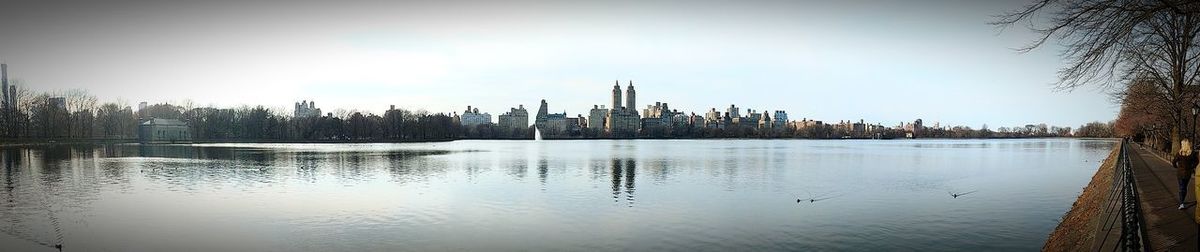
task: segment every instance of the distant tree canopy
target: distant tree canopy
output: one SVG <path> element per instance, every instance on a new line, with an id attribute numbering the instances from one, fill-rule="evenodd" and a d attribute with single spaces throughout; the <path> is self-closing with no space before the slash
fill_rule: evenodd
<path id="1" fill-rule="evenodd" d="M 1113 122 L 1106 123 L 1102 122 L 1092 122 L 1081 126 L 1079 128 L 1075 134 L 1075 136 L 1080 137 L 1092 137 L 1107 138 L 1115 136 L 1113 129 Z"/>
<path id="2" fill-rule="evenodd" d="M 29 96 L 20 108 L 0 111 L 0 139 L 132 139 L 136 137 L 138 124 L 153 118 L 183 120 L 189 124 L 193 140 L 205 141 L 356 142 L 388 142 L 463 139 L 531 139 L 534 132 L 532 128 L 503 128 L 494 124 L 481 124 L 464 127 L 455 117 L 442 113 L 396 109 L 387 110 L 381 115 L 358 111 L 337 112 L 322 116 L 300 117 L 287 116 L 285 111 L 279 111 L 261 106 L 245 106 L 234 108 L 196 107 L 175 105 L 166 103 L 150 105 L 138 111 L 116 103 L 106 103 L 98 105 L 95 98 L 83 91 L 72 90 L 65 104 L 55 102 L 58 95 L 40 94 Z M 791 124 L 760 128 L 758 123 L 716 126 L 694 121 L 672 121 L 643 127 L 636 137 L 643 138 L 800 138 L 823 139 L 858 138 L 1011 138 L 1072 136 L 1071 128 L 1051 127 L 1044 124 L 1006 127 L 993 131 L 985 125 L 978 129 L 962 126 L 936 128 L 927 126 L 911 133 L 899 128 L 870 125 L 871 130 L 854 129 L 848 125 L 817 124 L 798 128 Z M 603 138 L 611 136 L 602 130 L 579 126 L 577 129 L 547 138 Z M 1088 129 L 1084 132 L 1092 136 L 1103 137 L 1105 131 Z"/>
<path id="3" fill-rule="evenodd" d="M 454 139 L 460 137 L 461 127 L 452 117 L 445 114 L 431 114 L 400 109 L 390 110 L 382 116 L 359 112 L 350 113 L 344 118 L 331 116 L 299 117 L 284 116 L 281 111 L 274 111 L 262 106 L 231 108 L 202 107 L 189 109 L 178 105 L 166 104 L 150 105 L 136 112 L 131 107 L 113 103 L 107 103 L 97 106 L 95 97 L 80 90 L 68 91 L 64 103 L 56 104 L 52 98 L 60 95 L 40 94 L 25 98 L 17 109 L 9 108 L 0 111 L 0 138 L 19 139 L 129 139 L 136 138 L 138 123 L 152 118 L 185 120 L 192 129 L 193 139 L 215 141 L 411 141 Z"/>

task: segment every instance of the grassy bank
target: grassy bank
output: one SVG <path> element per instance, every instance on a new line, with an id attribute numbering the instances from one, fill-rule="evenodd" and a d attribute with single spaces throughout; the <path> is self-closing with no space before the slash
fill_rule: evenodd
<path id="1" fill-rule="evenodd" d="M 1062 218 L 1059 224 L 1049 236 L 1043 247 L 1042 251 L 1082 251 L 1091 250 L 1095 239 L 1098 222 L 1096 221 L 1108 197 L 1107 193 L 1111 186 L 1115 170 L 1116 157 L 1120 150 L 1120 145 L 1117 145 L 1104 161 L 1093 176 L 1091 180 L 1074 203 L 1071 208 Z"/>

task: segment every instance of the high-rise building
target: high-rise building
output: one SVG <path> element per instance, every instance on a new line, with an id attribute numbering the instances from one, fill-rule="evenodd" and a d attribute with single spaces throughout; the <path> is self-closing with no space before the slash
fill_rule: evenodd
<path id="1" fill-rule="evenodd" d="M 760 118 L 758 121 L 758 128 L 761 129 L 770 129 L 773 127 L 773 123 L 774 123 L 771 119 L 770 115 L 766 113 L 762 113 Z"/>
<path id="2" fill-rule="evenodd" d="M 537 129 L 542 132 L 543 136 L 555 136 L 564 134 L 567 130 L 566 113 L 558 113 L 552 114 L 548 113 L 548 103 L 543 99 L 539 108 L 538 113 L 535 118 L 535 122 L 534 124 Z"/>
<path id="3" fill-rule="evenodd" d="M 707 127 L 707 122 L 705 117 L 700 115 L 698 115 L 693 112 L 688 118 L 688 124 L 689 124 L 694 128 L 698 128 Z"/>
<path id="4" fill-rule="evenodd" d="M 577 135 L 580 133 L 581 129 L 587 127 L 587 119 L 578 113 L 576 117 L 564 117 L 565 130 L 567 135 Z M 563 115 L 565 116 L 565 111 Z"/>
<path id="5" fill-rule="evenodd" d="M 625 98 L 626 99 L 626 103 L 625 107 L 629 109 L 635 109 L 637 108 L 636 103 L 636 94 L 631 79 L 630 81 L 626 91 L 627 94 Z"/>
<path id="6" fill-rule="evenodd" d="M 484 124 L 491 124 L 492 122 L 490 114 L 486 113 L 480 113 L 478 108 L 473 108 L 470 106 L 468 106 L 465 112 L 461 115 L 460 120 L 461 125 L 469 127 Z"/>
<path id="7" fill-rule="evenodd" d="M 736 118 L 740 117 L 739 110 L 734 104 L 731 104 L 729 108 L 726 111 L 727 114 L 728 112 L 728 117 L 732 118 Z"/>
<path id="8" fill-rule="evenodd" d="M 762 116 L 762 113 L 758 113 L 758 112 L 752 109 L 747 109 L 747 111 L 746 118 L 743 118 L 743 120 L 752 124 L 756 124 L 759 122 Z M 749 126 L 753 127 L 753 125 Z"/>
<path id="9" fill-rule="evenodd" d="M 622 102 L 622 96 L 621 91 L 619 85 L 619 81 L 615 81 L 615 83 L 613 87 L 612 96 L 612 109 L 619 109 L 624 105 Z"/>
<path id="10" fill-rule="evenodd" d="M 681 116 L 681 114 L 676 111 L 670 111 L 668 103 L 656 102 L 654 105 L 647 105 L 647 108 L 643 111 L 644 117 L 642 120 L 642 128 L 646 128 L 656 126 L 674 126 L 678 124 L 681 124 L 686 121 L 687 116 Z"/>
<path id="11" fill-rule="evenodd" d="M 7 64 L 0 64 L 0 82 L 2 82 L 2 89 L 0 89 L 3 93 L 0 102 L 0 108 L 7 108 L 11 106 L 10 101 L 11 101 L 10 96 L 11 96 L 10 91 L 7 74 Z"/>
<path id="12" fill-rule="evenodd" d="M 16 108 L 20 105 L 18 104 L 17 103 L 17 86 L 15 85 L 10 85 L 9 88 L 9 92 L 8 103 L 10 107 Z"/>
<path id="13" fill-rule="evenodd" d="M 716 108 L 711 108 L 711 110 L 704 115 L 704 127 L 709 128 L 720 128 L 722 124 L 723 119 L 720 112 L 717 111 Z"/>
<path id="14" fill-rule="evenodd" d="M 647 108 L 643 110 L 644 117 L 649 118 L 668 118 L 672 116 L 671 112 L 667 103 L 655 102 L 655 105 L 647 105 Z"/>
<path id="15" fill-rule="evenodd" d="M 17 85 L 10 85 L 9 81 L 8 81 L 7 64 L 0 64 L 0 94 L 0 108 L 17 108 Z"/>
<path id="16" fill-rule="evenodd" d="M 305 101 L 307 100 L 295 103 L 294 110 L 294 117 L 318 117 L 322 115 L 321 110 L 315 107 L 315 101 Z"/>
<path id="17" fill-rule="evenodd" d="M 776 110 L 775 112 L 774 110 L 773 121 L 774 119 L 773 124 L 777 127 L 787 127 L 788 119 L 789 121 L 786 111 L 780 110 Z"/>
<path id="18" fill-rule="evenodd" d="M 604 129 L 607 118 L 608 109 L 603 106 L 595 105 L 589 112 L 587 128 L 591 129 L 600 130 Z"/>
<path id="19" fill-rule="evenodd" d="M 143 102 L 139 102 L 138 107 L 138 111 L 141 111 L 145 109 L 148 105 L 148 103 L 144 101 Z"/>
<path id="20" fill-rule="evenodd" d="M 633 91 L 632 81 L 630 81 L 627 94 L 625 106 L 621 106 L 621 93 L 619 83 L 614 86 L 612 100 L 614 106 L 608 113 L 605 127 L 605 131 L 610 133 L 614 137 L 636 137 L 641 125 L 641 117 L 633 105 L 636 104 L 635 91 Z"/>
<path id="21" fill-rule="evenodd" d="M 510 111 L 502 114 L 498 117 L 498 126 L 510 132 L 515 129 L 527 129 L 529 126 L 529 119 L 527 110 L 523 108 L 523 104 L 516 108 L 510 108 Z"/>

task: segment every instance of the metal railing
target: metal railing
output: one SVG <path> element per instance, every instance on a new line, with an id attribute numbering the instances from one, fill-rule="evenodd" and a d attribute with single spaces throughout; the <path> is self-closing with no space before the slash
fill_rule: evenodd
<path id="1" fill-rule="evenodd" d="M 1151 251 L 1141 207 L 1137 184 L 1127 150 L 1132 146 L 1125 139 L 1121 143 L 1115 166 L 1114 174 L 1103 215 L 1104 219 L 1100 226 L 1103 236 L 1097 249 L 1108 251 Z M 1110 237 L 1117 233 L 1120 237 Z"/>

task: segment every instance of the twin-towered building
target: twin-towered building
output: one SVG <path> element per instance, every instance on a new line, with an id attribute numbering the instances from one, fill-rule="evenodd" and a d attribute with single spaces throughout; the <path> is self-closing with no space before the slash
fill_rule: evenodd
<path id="1" fill-rule="evenodd" d="M 546 137 L 570 136 L 628 138 L 638 137 L 646 134 L 645 129 L 661 133 L 663 129 L 704 128 L 739 128 L 774 129 L 795 128 L 788 121 L 787 113 L 781 110 L 760 112 L 752 109 L 747 109 L 743 112 L 733 104 L 723 114 L 715 108 L 703 115 L 687 114 L 671 109 L 667 103 L 658 102 L 647 106 L 639 112 L 637 108 L 637 94 L 631 80 L 623 91 L 618 80 L 611 90 L 611 105 L 595 105 L 588 111 L 587 116 L 568 117 L 567 113 L 550 113 L 549 106 L 546 100 L 541 100 L 532 125 Z M 496 126 L 506 132 L 529 129 L 529 114 L 522 105 L 501 115 Z M 462 119 L 463 126 L 490 123 L 490 115 L 479 120 L 469 119 L 477 115 L 487 115 L 469 107 Z"/>
<path id="2" fill-rule="evenodd" d="M 641 127 L 641 117 L 636 109 L 636 92 L 631 80 L 626 90 L 625 103 L 622 104 L 621 90 L 618 81 L 614 84 L 612 92 L 612 107 L 604 117 L 605 124 L 604 131 L 610 134 L 610 136 L 619 138 L 636 137 Z"/>
<path id="3" fill-rule="evenodd" d="M 594 105 L 586 117 L 579 115 L 575 117 L 567 117 L 567 113 L 549 113 L 547 101 L 542 100 L 537 114 L 535 118 L 534 126 L 546 136 L 554 136 L 578 133 L 585 128 L 592 132 L 598 133 L 602 132 L 611 137 L 626 138 L 637 137 L 643 123 L 642 118 L 636 108 L 636 92 L 631 80 L 623 94 L 619 81 L 613 85 L 610 108 L 603 105 Z"/>

